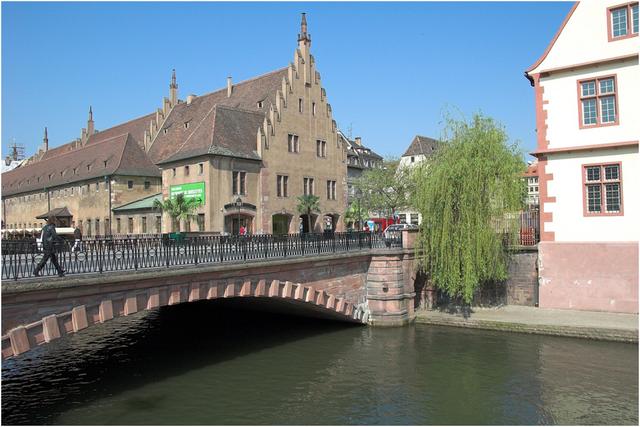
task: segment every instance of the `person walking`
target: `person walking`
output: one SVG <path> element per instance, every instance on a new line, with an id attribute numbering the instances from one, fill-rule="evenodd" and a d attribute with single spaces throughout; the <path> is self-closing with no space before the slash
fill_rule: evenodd
<path id="1" fill-rule="evenodd" d="M 58 242 L 62 240 L 57 234 L 54 223 L 54 217 L 50 216 L 47 220 L 47 224 L 43 227 L 41 237 L 44 255 L 41 261 L 39 262 L 34 271 L 34 276 L 40 276 L 40 272 L 44 267 L 49 258 L 57 271 L 59 277 L 63 277 L 65 272 L 59 265 L 55 250 Z"/>
<path id="2" fill-rule="evenodd" d="M 81 249 L 82 233 L 79 227 L 77 225 L 74 230 L 74 245 L 72 249 L 74 252 L 82 250 Z"/>

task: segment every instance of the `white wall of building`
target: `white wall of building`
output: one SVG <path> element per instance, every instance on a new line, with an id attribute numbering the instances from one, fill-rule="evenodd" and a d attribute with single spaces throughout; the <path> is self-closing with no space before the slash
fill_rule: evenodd
<path id="1" fill-rule="evenodd" d="M 543 99 L 549 103 L 542 106 L 547 112 L 547 138 L 549 142 L 549 149 L 561 148 L 573 146 L 594 145 L 615 142 L 637 141 L 640 137 L 640 68 L 637 57 L 623 62 L 567 72 L 553 74 L 549 77 L 540 79 L 540 83 L 544 89 Z M 578 86 L 578 81 L 613 74 L 617 75 L 617 84 L 616 93 L 618 108 L 617 112 L 619 124 L 615 125 L 581 129 L 579 125 L 581 120 L 579 109 Z M 639 39 L 635 36 L 635 41 L 640 45 Z"/>
<path id="2" fill-rule="evenodd" d="M 609 42 L 607 22 L 608 17 L 607 8 L 626 3 L 620 0 L 593 0 L 580 2 L 547 56 L 535 69 L 531 70 L 530 74 L 538 73 L 574 65 L 581 64 L 638 53 L 639 47 L 639 38 L 633 37 Z"/>
<path id="3" fill-rule="evenodd" d="M 556 203 L 545 203 L 544 211 L 553 213 L 553 222 L 547 225 L 547 230 L 555 233 L 555 242 L 625 242 L 640 240 L 640 168 L 637 146 L 590 152 L 563 154 L 555 154 L 549 157 L 546 172 L 553 174 L 553 180 L 548 181 L 549 196 L 556 197 Z M 583 211 L 582 164 L 622 162 L 622 199 L 624 215 L 618 216 L 584 216 Z"/>

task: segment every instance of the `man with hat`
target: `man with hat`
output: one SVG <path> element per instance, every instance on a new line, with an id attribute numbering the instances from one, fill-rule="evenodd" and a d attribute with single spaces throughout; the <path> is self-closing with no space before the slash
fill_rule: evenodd
<path id="1" fill-rule="evenodd" d="M 63 239 L 57 235 L 54 223 L 55 219 L 52 215 L 47 218 L 47 224 L 43 227 L 41 237 L 44 255 L 41 261 L 39 262 L 34 271 L 34 276 L 40 276 L 40 272 L 46 264 L 47 260 L 51 259 L 52 263 L 56 269 L 59 277 L 63 277 L 65 272 L 59 265 L 55 251 L 56 244 Z"/>

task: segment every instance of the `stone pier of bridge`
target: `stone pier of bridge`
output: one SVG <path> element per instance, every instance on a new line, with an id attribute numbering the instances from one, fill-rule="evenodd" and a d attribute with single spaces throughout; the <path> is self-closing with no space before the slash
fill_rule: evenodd
<path id="1" fill-rule="evenodd" d="M 416 280 L 414 247 L 415 233 L 404 231 L 402 248 L 374 249 L 354 252 L 232 264 L 214 264 L 141 271 L 113 272 L 100 275 L 81 275 L 62 278 L 31 279 L 14 282 L 5 281 L 2 285 L 2 358 L 17 355 L 61 337 L 118 317 L 165 306 L 219 298 L 237 298 L 271 310 L 377 326 L 401 326 L 413 321 Z"/>

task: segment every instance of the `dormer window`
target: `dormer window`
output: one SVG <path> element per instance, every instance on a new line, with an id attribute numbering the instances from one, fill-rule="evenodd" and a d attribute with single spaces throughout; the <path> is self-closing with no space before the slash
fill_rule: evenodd
<path id="1" fill-rule="evenodd" d="M 184 128 L 187 129 L 189 128 L 189 123 L 191 122 L 184 122 Z"/>
<path id="2" fill-rule="evenodd" d="M 104 165 L 105 169 L 107 166 L 107 160 L 103 161 Z"/>
<path id="3" fill-rule="evenodd" d="M 257 108 L 262 109 L 264 105 L 263 102 L 264 101 L 258 101 L 257 104 Z"/>
<path id="4" fill-rule="evenodd" d="M 87 164 L 87 171 L 90 171 L 91 167 L 90 163 L 88 166 Z"/>
<path id="5" fill-rule="evenodd" d="M 168 132 L 168 128 L 164 128 L 163 131 L 164 134 L 166 135 Z"/>

